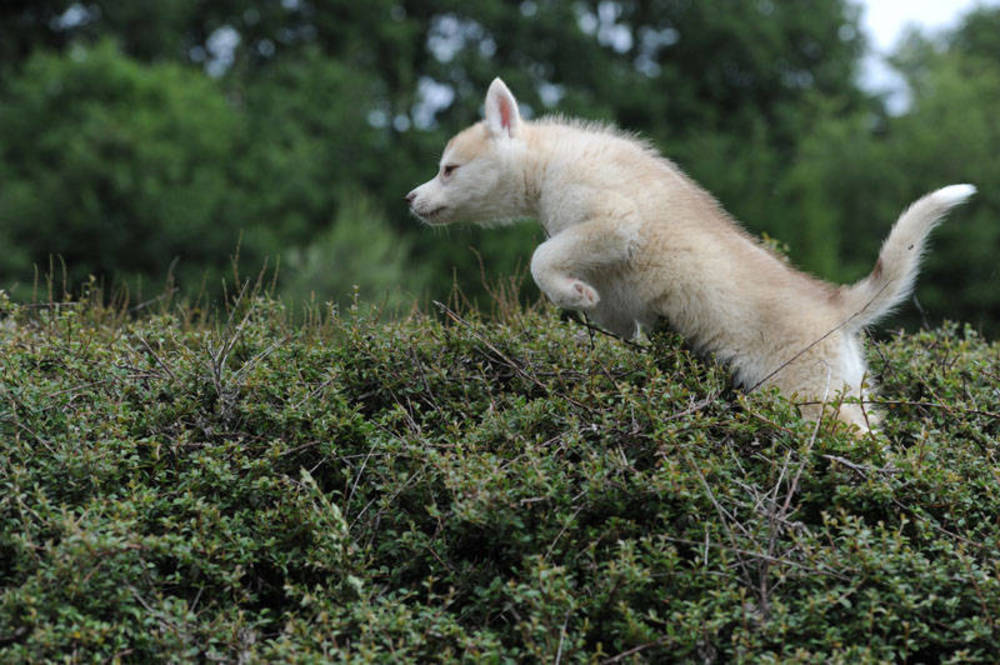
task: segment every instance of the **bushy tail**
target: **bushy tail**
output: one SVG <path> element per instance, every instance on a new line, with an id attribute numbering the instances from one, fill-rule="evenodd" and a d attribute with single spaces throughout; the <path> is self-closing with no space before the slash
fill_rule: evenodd
<path id="1" fill-rule="evenodd" d="M 930 232 L 950 209 L 964 202 L 976 192 L 976 188 L 969 184 L 958 184 L 945 187 L 926 195 L 915 202 L 900 216 L 883 244 L 873 271 L 865 278 L 843 290 L 844 317 L 849 320 L 846 326 L 856 329 L 872 324 L 887 314 L 910 294 L 913 288 L 927 237 Z"/>

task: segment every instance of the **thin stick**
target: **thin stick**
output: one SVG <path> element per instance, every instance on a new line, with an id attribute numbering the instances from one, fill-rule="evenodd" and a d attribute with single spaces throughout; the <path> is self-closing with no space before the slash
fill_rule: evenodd
<path id="1" fill-rule="evenodd" d="M 752 393 L 764 383 L 825 339 L 842 328 L 866 310 L 881 294 L 890 284 L 887 283 L 860 309 L 847 318 L 842 321 L 819 338 L 815 340 L 761 379 L 746 391 L 747 394 Z"/>

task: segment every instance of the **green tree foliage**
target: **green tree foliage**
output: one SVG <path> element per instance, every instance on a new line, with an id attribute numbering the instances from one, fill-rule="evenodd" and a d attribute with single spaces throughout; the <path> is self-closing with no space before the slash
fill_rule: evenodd
<path id="1" fill-rule="evenodd" d="M 174 259 L 180 259 L 179 273 L 197 284 L 206 268 L 219 268 L 236 247 L 241 223 L 232 216 L 228 169 L 243 136 L 242 119 L 234 113 L 213 81 L 173 63 L 145 67 L 120 56 L 114 45 L 106 42 L 94 47 L 78 47 L 65 56 L 37 52 L 7 85 L 0 103 L 0 221 L 16 260 L 0 266 L 5 281 L 24 280 L 24 262 L 31 260 L 46 263 L 47 255 L 60 255 L 69 267 L 71 278 L 78 282 L 91 274 L 104 278 L 163 278 Z"/>
<path id="2" fill-rule="evenodd" d="M 313 237 L 303 246 L 290 249 L 283 254 L 280 272 L 283 296 L 298 304 L 329 300 L 341 306 L 360 302 L 391 310 L 413 304 L 424 286 L 425 272 L 411 270 L 408 263 L 409 245 L 394 233 L 384 214 L 375 207 L 370 200 L 356 194 L 345 193 L 340 197 L 341 205 L 332 223 Z"/>
<path id="3" fill-rule="evenodd" d="M 336 61 L 324 57 L 314 49 L 309 49 L 301 58 L 278 61 L 257 76 L 250 85 L 235 87 L 233 93 L 239 100 L 238 105 L 248 125 L 248 143 L 244 157 L 235 165 L 236 185 L 243 193 L 241 216 L 262 221 L 259 232 L 269 235 L 261 241 L 269 247 L 281 247 L 283 243 L 305 244 L 311 235 L 328 225 L 340 202 L 356 186 L 369 191 L 367 184 L 378 179 L 380 164 L 371 152 L 382 140 L 382 133 L 368 123 L 366 108 L 357 101 L 368 98 L 375 92 L 372 82 Z"/>
<path id="4" fill-rule="evenodd" d="M 786 181 L 794 212 L 809 223 L 778 237 L 828 251 L 828 265 L 821 272 L 842 282 L 858 279 L 870 270 L 880 242 L 904 205 L 931 190 L 949 183 L 971 182 L 980 188 L 975 198 L 935 232 L 917 288 L 918 307 L 909 307 L 900 320 L 913 326 L 947 317 L 971 322 L 994 333 L 1000 320 L 1000 277 L 995 256 L 1000 243 L 1000 170 L 995 156 L 1000 153 L 1000 134 L 994 110 L 1000 102 L 1000 60 L 990 57 L 989 46 L 973 49 L 966 34 L 981 34 L 980 22 L 988 26 L 1000 16 L 1000 11 L 973 13 L 945 44 L 936 46 L 918 34 L 911 34 L 898 51 L 895 64 L 905 73 L 912 97 L 910 108 L 902 115 L 877 119 L 865 114 L 841 114 L 833 111 L 804 138 L 799 158 Z"/>
<path id="5" fill-rule="evenodd" d="M 0 17 L 4 34 L 30 24 L 38 42 L 58 46 L 114 35 L 126 55 L 153 66 L 166 58 L 227 75 L 219 81 L 249 129 L 249 145 L 236 170 L 236 190 L 260 193 L 233 198 L 248 230 L 247 246 L 301 244 L 329 222 L 338 205 L 332 192 L 358 185 L 379 201 L 401 233 L 421 231 L 398 202 L 401 195 L 433 173 L 433 163 L 448 133 L 478 118 L 482 91 L 495 74 L 505 75 L 535 115 L 551 109 L 614 121 L 665 141 L 698 135 L 671 147 L 699 177 L 716 171 L 715 154 L 699 169 L 697 157 L 713 135 L 734 136 L 753 130 L 762 141 L 736 172 L 752 174 L 757 184 L 766 179 L 760 165 L 777 163 L 768 156 L 773 146 L 792 144 L 794 109 L 814 91 L 840 90 L 845 97 L 858 98 L 850 80 L 860 42 L 854 18 L 840 0 L 817 2 L 813 12 L 788 11 L 781 4 L 636 2 L 606 3 L 531 2 L 516 3 L 330 2 L 262 3 L 236 0 L 218 3 L 154 3 L 149 7 L 124 3 L 55 4 L 34 10 L 11 8 Z M 461 231 L 415 239 L 413 256 L 440 277 L 435 290 L 447 289 L 455 274 L 468 292 L 479 292 L 479 266 L 471 244 L 485 249 L 489 269 L 504 273 L 525 262 L 538 232 L 512 228 L 498 235 Z M 751 199 L 755 185 L 732 175 L 718 178 L 724 200 Z M 745 154 L 734 140 L 721 139 L 727 162 Z M 214 39 L 227 31 L 236 38 L 222 55 Z"/>
<path id="6" fill-rule="evenodd" d="M 410 274 L 427 273 L 429 292 L 441 298 L 456 281 L 473 298 L 484 295 L 478 250 L 488 279 L 523 267 L 540 235 L 531 225 L 487 232 L 466 228 L 431 234 L 409 217 L 401 195 L 430 176 L 447 135 L 479 118 L 483 91 L 494 76 L 503 75 L 532 117 L 554 112 L 613 122 L 645 135 L 703 184 L 749 228 L 787 242 L 793 262 L 827 279 L 855 280 L 873 265 L 878 245 L 903 205 L 928 189 L 958 181 L 973 181 L 982 192 L 969 215 L 941 230 L 918 294 L 933 321 L 949 315 L 992 326 L 998 318 L 1000 292 L 985 258 L 994 244 L 995 127 L 989 122 L 998 54 L 997 9 L 979 8 L 936 44 L 918 37 L 903 45 L 896 61 L 912 87 L 913 105 L 900 117 L 889 117 L 881 101 L 859 89 L 856 79 L 864 46 L 856 5 L 848 0 L 810 0 L 804 3 L 652 0 L 569 1 L 547 0 L 468 2 L 301 0 L 289 2 L 242 0 L 133 3 L 7 2 L 0 10 L 0 44 L 5 56 L 0 75 L 6 106 L 21 117 L 0 148 L 12 177 L 0 182 L 0 199 L 18 201 L 21 228 L 48 228 L 54 224 L 46 205 L 26 206 L 24 199 L 51 199 L 37 160 L 19 164 L 26 136 L 42 137 L 46 126 L 29 127 L 38 115 L 11 107 L 42 95 L 28 70 L 35 51 L 45 51 L 49 70 L 83 68 L 72 56 L 95 46 L 112 68 L 106 37 L 120 46 L 122 67 L 168 98 L 189 81 L 192 98 L 191 131 L 162 150 L 164 164 L 141 168 L 167 170 L 187 159 L 193 172 L 212 173 L 203 191 L 168 197 L 198 203 L 191 225 L 215 215 L 208 242 L 189 248 L 165 239 L 155 261 L 135 260 L 150 255 L 121 242 L 105 249 L 100 265 L 116 274 L 161 278 L 172 256 L 188 256 L 180 266 L 223 264 L 243 231 L 243 255 L 249 264 L 303 246 L 329 226 L 354 189 L 375 203 L 409 251 Z M 30 267 L 65 249 L 63 241 L 26 241 L 5 223 L 0 238 L 13 247 L 0 263 L 3 279 L 30 280 Z M 108 93 L 109 82 L 96 81 L 94 87 L 66 86 L 81 95 L 80 105 L 66 93 L 57 102 L 68 106 L 121 104 L 105 113 L 128 126 L 129 95 Z M 98 203 L 73 207 L 73 233 L 101 237 L 107 209 L 128 210 L 98 190 Z M 165 230 L 182 244 L 193 235 L 171 230 L 177 213 L 151 204 L 141 225 Z M 56 119 L 50 142 L 85 134 L 78 112 Z M 178 119 L 151 118 L 140 125 L 162 136 Z M 74 254 L 69 262 L 79 276 L 93 269 Z M 217 116 L 198 139 L 199 113 Z M 190 149 L 210 159 L 171 155 Z M 912 307 L 900 322 L 920 322 Z M 63 155 L 48 153 L 60 172 Z"/>
<path id="7" fill-rule="evenodd" d="M 972 9 L 953 33 L 948 38 L 950 49 L 966 55 L 971 55 L 992 61 L 996 63 L 1000 62 L 1000 10 L 994 7 L 979 6 Z"/>
<path id="8" fill-rule="evenodd" d="M 367 152 L 382 134 L 370 125 L 356 99 L 367 97 L 369 83 L 333 61 L 313 55 L 274 64 L 250 87 L 228 98 L 214 81 L 195 71 L 172 64 L 143 66 L 106 41 L 91 47 L 79 46 L 65 56 L 38 53 L 8 85 L 9 94 L 0 104 L 0 174 L 0 226 L 11 251 L 0 266 L 0 274 L 15 284 L 20 277 L 22 293 L 31 286 L 33 261 L 47 268 L 49 255 L 58 255 L 69 267 L 69 281 L 79 284 L 92 274 L 106 281 L 161 282 L 175 263 L 174 275 L 186 289 L 217 291 L 220 275 L 229 269 L 230 257 L 238 248 L 243 265 L 253 273 L 268 259 L 286 254 L 292 258 L 282 273 L 295 296 L 321 286 L 317 297 L 343 300 L 353 284 L 363 285 L 367 297 L 401 285 L 407 245 L 377 215 L 364 219 L 374 208 L 355 205 L 361 195 L 342 183 L 376 180 L 378 164 Z M 423 283 L 421 267 L 414 267 L 406 285 L 414 294 Z M 338 259 L 323 268 L 316 262 Z"/>

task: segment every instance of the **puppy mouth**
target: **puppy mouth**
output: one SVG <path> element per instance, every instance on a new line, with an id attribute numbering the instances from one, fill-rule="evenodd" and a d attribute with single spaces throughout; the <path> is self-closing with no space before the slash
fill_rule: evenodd
<path id="1" fill-rule="evenodd" d="M 425 212 L 414 209 L 413 211 L 417 216 L 426 221 L 432 221 L 444 211 L 448 208 L 443 205 Z"/>

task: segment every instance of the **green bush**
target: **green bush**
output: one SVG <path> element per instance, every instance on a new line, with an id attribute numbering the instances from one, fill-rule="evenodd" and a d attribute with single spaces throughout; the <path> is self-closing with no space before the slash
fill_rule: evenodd
<path id="1" fill-rule="evenodd" d="M 2 301 L 0 419 L 0 662 L 384 662 L 567 663 L 780 662 L 784 663 L 993 662 L 1000 647 L 996 470 L 998 346 L 954 326 L 876 344 L 870 359 L 884 384 L 885 432 L 858 440 L 830 421 L 804 423 L 789 403 L 774 395 L 734 393 L 723 368 L 691 356 L 676 337 L 659 332 L 640 350 L 561 320 L 548 311 L 505 304 L 496 320 L 446 309 L 385 323 L 374 309 L 316 312 L 298 326 L 282 304 L 242 295 L 218 322 L 177 306 L 138 318 L 80 301 L 22 309 Z"/>
<path id="2" fill-rule="evenodd" d="M 293 248 L 285 252 L 280 272 L 282 297 L 293 304 L 328 300 L 344 307 L 356 298 L 397 309 L 413 302 L 429 279 L 426 272 L 408 262 L 409 242 L 394 230 L 369 199 L 361 195 L 345 193 L 341 196 L 342 205 L 332 223 L 305 246 Z"/>

